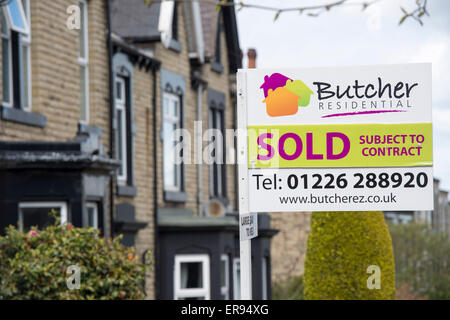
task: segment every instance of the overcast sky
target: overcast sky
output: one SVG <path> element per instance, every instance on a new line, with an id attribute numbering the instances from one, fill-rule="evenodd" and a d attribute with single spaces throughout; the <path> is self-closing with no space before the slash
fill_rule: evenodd
<path id="1" fill-rule="evenodd" d="M 283 13 L 274 21 L 275 13 L 257 9 L 245 8 L 237 13 L 240 42 L 245 57 L 248 48 L 255 48 L 257 52 L 257 67 L 261 68 L 334 66 L 420 62 L 431 62 L 433 66 L 433 108 L 434 176 L 441 180 L 441 188 L 450 191 L 450 0 L 428 0 L 428 10 L 431 16 L 423 18 L 424 26 L 420 26 L 418 22 L 408 18 L 401 26 L 397 25 L 402 15 L 400 5 L 408 10 L 415 8 L 415 0 L 381 0 L 362 12 L 359 6 L 336 8 L 317 17 L 310 17 L 294 12 Z M 321 3 L 329 3 L 333 0 L 243 0 L 243 2 L 279 7 L 293 7 Z M 244 67 L 248 63 L 244 58 Z"/>

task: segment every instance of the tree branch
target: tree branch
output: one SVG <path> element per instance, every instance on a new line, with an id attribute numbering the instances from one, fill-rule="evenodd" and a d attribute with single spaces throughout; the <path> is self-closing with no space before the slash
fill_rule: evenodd
<path id="1" fill-rule="evenodd" d="M 427 0 L 416 0 L 416 2 L 417 8 L 411 12 L 407 12 L 404 8 L 400 7 L 400 8 L 404 14 L 404 15 L 399 22 L 399 26 L 400 25 L 408 18 L 412 18 L 418 22 L 422 27 L 423 25 L 422 17 L 426 14 L 428 16 L 430 15 L 427 11 Z"/>
<path id="2" fill-rule="evenodd" d="M 365 0 L 361 2 L 349 2 L 349 0 L 339 0 L 331 1 L 328 3 L 319 5 L 303 6 L 284 8 L 248 3 L 241 0 L 229 2 L 226 0 L 196 0 L 199 2 L 209 3 L 215 5 L 218 11 L 222 7 L 226 7 L 235 6 L 238 11 L 244 8 L 250 8 L 276 12 L 275 13 L 274 20 L 278 19 L 281 13 L 297 11 L 301 14 L 306 12 L 308 16 L 316 17 L 325 12 L 337 7 L 348 6 L 360 6 L 363 11 L 368 7 L 381 0 Z M 417 8 L 409 13 L 404 8 L 400 7 L 404 14 L 399 23 L 402 24 L 407 18 L 411 18 L 417 21 L 423 26 L 423 23 L 421 19 L 424 14 L 429 15 L 427 11 L 427 0 L 416 0 Z M 170 0 L 142 0 L 150 6 L 154 3 L 159 3 Z M 175 2 L 191 2 L 195 0 L 171 0 Z"/>

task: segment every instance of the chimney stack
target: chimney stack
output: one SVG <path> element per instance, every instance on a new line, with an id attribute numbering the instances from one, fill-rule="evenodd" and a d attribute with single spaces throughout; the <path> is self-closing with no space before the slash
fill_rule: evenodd
<path id="1" fill-rule="evenodd" d="M 248 68 L 251 69 L 256 68 L 256 56 L 257 58 L 256 50 L 254 49 L 248 49 L 248 54 L 247 52 L 248 60 Z"/>

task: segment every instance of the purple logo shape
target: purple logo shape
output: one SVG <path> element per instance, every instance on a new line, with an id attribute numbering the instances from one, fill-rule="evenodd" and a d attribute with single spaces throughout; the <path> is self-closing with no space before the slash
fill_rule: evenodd
<path id="1" fill-rule="evenodd" d="M 274 91 L 279 87 L 283 87 L 285 86 L 287 81 L 291 79 L 279 73 L 274 73 L 269 77 L 267 74 L 264 78 L 264 82 L 261 86 L 261 87 L 264 91 L 264 95 L 267 99 L 269 89 L 271 89 Z"/>

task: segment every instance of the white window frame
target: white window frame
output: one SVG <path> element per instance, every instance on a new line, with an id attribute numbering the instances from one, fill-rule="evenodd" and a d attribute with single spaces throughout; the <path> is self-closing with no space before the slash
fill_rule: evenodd
<path id="1" fill-rule="evenodd" d="M 118 178 L 119 184 L 123 185 L 127 183 L 128 175 L 128 156 L 127 133 L 127 121 L 126 98 L 126 82 L 124 78 L 117 76 L 116 79 L 115 88 L 117 88 L 117 83 L 120 83 L 121 90 L 120 97 L 116 91 L 115 103 L 117 119 L 118 123 L 120 120 L 122 131 L 118 133 L 118 139 L 120 139 L 122 144 L 122 155 L 119 155 L 119 159 L 122 158 L 121 164 L 122 170 L 122 174 L 118 173 Z M 119 118 L 117 110 L 121 110 L 121 117 Z"/>
<path id="2" fill-rule="evenodd" d="M 7 22 L 9 29 L 11 29 L 25 35 L 28 35 L 30 31 L 30 26 L 29 21 L 26 16 L 24 11 L 23 4 L 22 0 L 12 0 L 17 2 L 21 18 L 24 24 L 24 28 L 18 28 L 17 26 L 13 26 L 9 4 L 5 6 L 6 15 Z"/>
<path id="3" fill-rule="evenodd" d="M 210 300 L 210 259 L 209 255 L 205 254 L 181 254 L 175 256 L 174 279 L 174 300 L 178 300 L 181 298 L 200 297 L 204 297 L 205 300 Z M 181 263 L 202 263 L 202 278 L 203 288 L 181 289 Z"/>
<path id="4" fill-rule="evenodd" d="M 240 285 L 241 287 L 240 278 L 240 272 L 239 273 L 239 277 L 237 272 L 239 268 L 239 271 L 241 270 L 240 265 L 240 258 L 234 258 L 233 261 L 233 299 L 236 300 L 240 300 L 241 298 Z"/>
<path id="5" fill-rule="evenodd" d="M 98 212 L 99 212 L 98 208 L 98 204 L 95 202 L 88 202 L 86 205 L 87 209 L 91 209 L 90 208 L 94 210 L 93 222 L 93 226 L 90 226 L 88 223 L 88 227 L 92 227 L 96 230 L 100 229 L 99 228 L 98 221 Z M 87 210 L 87 221 L 89 224 L 89 210 Z"/>
<path id="6" fill-rule="evenodd" d="M 1 34 L 2 32 L 2 40 L 5 40 L 8 42 L 8 58 L 9 69 L 8 67 L 9 72 L 8 76 L 9 86 L 9 101 L 5 101 L 4 99 L 5 95 L 3 93 L 3 106 L 8 107 L 12 107 L 13 103 L 13 87 L 12 66 L 13 68 L 12 61 L 12 47 L 11 34 L 11 30 L 7 21 L 6 15 L 7 14 L 3 12 L 3 14 L 2 18 L 6 20 L 4 25 L 7 29 L 5 31 L 2 26 L 2 29 Z M 3 46 L 3 41 L 2 42 L 2 50 L 6 50 Z M 2 61 L 3 65 L 6 61 Z M 3 67 L 3 71 L 4 73 L 4 69 Z"/>
<path id="7" fill-rule="evenodd" d="M 176 130 L 181 129 L 181 113 L 182 109 L 180 96 L 169 92 L 164 92 L 163 95 L 163 133 L 165 129 L 164 127 L 169 123 L 171 126 L 176 125 Z M 179 192 L 182 191 L 182 169 L 181 164 L 174 163 L 175 169 L 175 174 L 177 178 L 178 185 L 167 185 L 165 177 L 166 173 L 163 171 L 163 180 L 164 190 L 167 191 Z M 178 108 L 177 112 L 177 116 L 172 116 L 167 114 L 166 109 L 168 106 L 166 102 L 170 104 L 176 102 Z M 165 153 L 165 149 L 166 143 L 171 143 L 174 141 L 166 141 L 164 138 L 163 145 L 163 161 L 167 156 Z M 176 148 L 172 148 L 172 151 L 175 152 Z M 173 154 L 170 156 L 174 156 Z"/>
<path id="8" fill-rule="evenodd" d="M 32 84 L 31 77 L 32 79 L 31 64 L 31 21 L 30 0 L 18 0 L 19 9 L 27 25 L 25 29 L 12 28 L 10 20 L 10 11 L 8 5 L 3 12 L 3 16 L 7 30 L 2 30 L 2 40 L 8 40 L 8 56 L 9 72 L 8 76 L 9 82 L 9 101 L 5 101 L 3 96 L 2 102 L 4 107 L 13 107 L 14 96 L 13 71 L 12 43 L 11 38 L 11 30 L 21 33 L 19 46 L 21 46 L 23 52 L 26 51 L 27 61 L 25 62 L 27 65 L 27 73 L 20 75 L 22 83 L 22 89 L 27 88 L 27 96 L 24 96 L 24 92 L 22 91 L 22 102 L 20 109 L 24 111 L 31 111 L 32 101 Z M 19 61 L 20 65 L 24 63 L 24 61 Z M 22 60 L 24 55 L 22 54 Z"/>
<path id="9" fill-rule="evenodd" d="M 262 256 L 262 273 L 261 271 L 262 277 L 262 300 L 268 300 L 268 266 L 269 262 L 268 257 L 264 256 L 263 258 Z"/>
<path id="10" fill-rule="evenodd" d="M 172 39 L 172 23 L 174 11 L 175 6 L 174 1 L 162 1 L 160 7 L 159 22 L 158 27 L 158 31 L 161 32 L 161 40 L 165 48 L 168 48 Z"/>
<path id="11" fill-rule="evenodd" d="M 224 262 L 225 266 L 225 286 L 222 286 L 222 283 L 221 286 L 221 293 L 225 300 L 229 300 L 230 294 L 229 295 L 230 290 L 230 286 L 229 261 L 229 255 L 227 254 L 222 254 L 221 257 L 221 269 L 223 265 Z"/>
<path id="12" fill-rule="evenodd" d="M 80 82 L 82 81 L 85 83 L 80 83 L 80 88 L 83 87 L 81 90 L 85 91 L 84 97 L 84 101 L 80 101 L 80 122 L 84 124 L 88 124 L 89 122 L 90 111 L 89 86 L 89 48 L 88 25 L 88 5 L 86 0 L 79 0 L 81 19 L 84 19 L 82 24 L 83 28 L 79 30 L 80 34 L 80 39 L 84 44 L 84 51 L 83 56 L 79 56 L 78 60 L 80 76 Z M 82 118 L 82 109 L 84 103 L 85 109 L 84 111 L 85 115 L 85 119 Z M 81 80 L 81 73 L 82 75 L 84 70 L 84 78 L 85 79 Z M 79 47 L 82 45 L 80 40 Z M 81 11 L 81 7 L 83 8 Z"/>
<path id="13" fill-rule="evenodd" d="M 59 208 L 60 210 L 60 219 L 61 225 L 66 224 L 68 220 L 68 214 L 67 203 L 65 202 L 20 202 L 19 205 L 18 216 L 19 230 L 23 232 L 23 214 L 21 209 L 28 208 Z"/>

